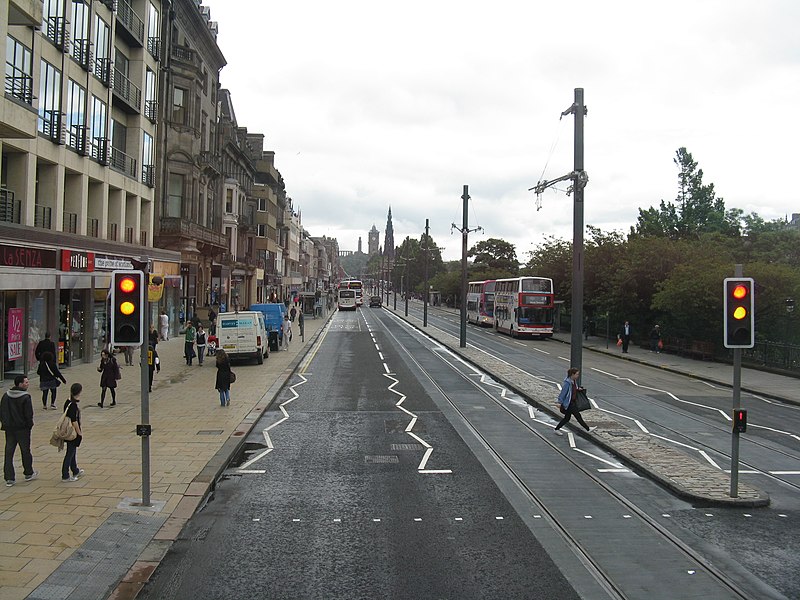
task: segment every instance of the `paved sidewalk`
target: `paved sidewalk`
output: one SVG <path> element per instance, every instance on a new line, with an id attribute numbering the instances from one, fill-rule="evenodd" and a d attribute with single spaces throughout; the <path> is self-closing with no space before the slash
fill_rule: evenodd
<path id="1" fill-rule="evenodd" d="M 157 344 L 163 369 L 155 374 L 150 403 L 151 500 L 163 508 L 136 510 L 129 505 L 141 499 L 141 440 L 134 431 L 140 420 L 140 368 L 126 367 L 120 354 L 122 374 L 115 407 L 98 408 L 100 389 L 96 364 L 83 364 L 63 370 L 69 385 L 58 388 L 58 410 L 43 411 L 37 378 L 32 380 L 30 388 L 35 410 L 32 449 L 38 480 L 24 483 L 18 452 L 16 457 L 17 485 L 0 488 L 0 599 L 13 600 L 28 598 L 65 598 L 76 589 L 79 598 L 106 598 L 116 584 L 95 590 L 86 585 L 94 578 L 112 581 L 118 572 L 133 567 L 112 597 L 133 597 L 161 559 L 184 524 L 195 511 L 234 452 L 321 331 L 328 318 L 305 319 L 305 342 L 301 342 L 297 322 L 289 351 L 272 352 L 262 365 L 233 363 L 238 381 L 232 386 L 230 407 L 221 408 L 215 387 L 214 357 L 207 357 L 204 366 L 184 364 L 182 336 Z M 84 384 L 81 403 L 84 440 L 78 451 L 78 465 L 87 472 L 77 483 L 61 483 L 62 454 L 48 443 L 73 381 Z M 67 577 L 60 568 L 69 559 L 85 570 Z M 108 564 L 123 560 L 117 550 L 128 545 L 127 564 Z M 132 533 L 136 527 L 155 528 L 138 539 Z M 144 548 L 141 555 L 129 549 Z"/>
<path id="2" fill-rule="evenodd" d="M 581 428 L 568 424 L 572 431 L 587 438 L 614 454 L 637 471 L 645 474 L 683 498 L 706 505 L 754 507 L 769 505 L 768 494 L 740 482 L 737 499 L 729 496 L 730 480 L 728 474 L 670 444 L 657 439 L 638 428 L 633 422 L 592 410 L 591 422 L 599 428 L 592 433 L 587 433 Z M 396 311 L 387 304 L 386 309 L 390 310 L 439 342 L 485 371 L 513 391 L 519 394 L 538 410 L 560 420 L 555 403 L 556 389 L 537 378 L 471 347 L 460 348 L 458 337 L 431 326 L 423 329 L 422 320 L 411 315 L 405 317 L 399 302 Z M 637 359 L 642 362 L 650 361 L 659 367 L 668 360 L 667 355 L 645 352 L 649 357 Z M 438 307 L 428 309 L 456 315 L 459 311 Z M 725 365 L 718 365 L 716 372 L 722 383 Z M 794 379 L 786 377 L 785 391 L 789 392 L 790 384 Z M 599 343 L 589 349 L 605 351 Z M 778 376 L 766 374 L 765 380 Z M 678 372 L 682 363 L 672 369 Z"/>

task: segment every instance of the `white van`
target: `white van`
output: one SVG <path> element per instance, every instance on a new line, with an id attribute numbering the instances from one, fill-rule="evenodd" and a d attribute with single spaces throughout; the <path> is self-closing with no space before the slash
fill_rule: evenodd
<path id="1" fill-rule="evenodd" d="M 238 312 L 225 312 L 218 315 L 217 320 L 217 326 L 218 348 L 222 348 L 231 359 L 248 357 L 256 360 L 258 364 L 263 364 L 264 358 L 269 356 L 268 337 L 263 313 L 255 311 L 240 311 Z"/>

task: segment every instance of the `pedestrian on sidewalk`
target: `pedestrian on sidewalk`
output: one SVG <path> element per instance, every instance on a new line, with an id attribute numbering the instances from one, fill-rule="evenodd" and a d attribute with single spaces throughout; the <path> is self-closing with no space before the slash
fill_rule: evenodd
<path id="1" fill-rule="evenodd" d="M 51 335 L 50 332 L 45 332 L 45 338 L 39 341 L 35 349 L 34 355 L 37 361 L 41 361 L 42 356 L 45 352 L 49 352 L 55 356 L 56 354 L 56 347 L 54 343 L 51 339 Z"/>
<path id="2" fill-rule="evenodd" d="M 196 336 L 197 356 L 199 365 L 202 367 L 206 348 L 206 333 L 204 329 L 202 324 L 199 324 L 197 330 Z"/>
<path id="3" fill-rule="evenodd" d="M 157 352 L 155 346 L 151 344 L 148 350 L 148 358 L 149 380 L 149 392 L 152 392 L 152 387 L 154 371 L 160 372 L 160 360 Z"/>
<path id="4" fill-rule="evenodd" d="M 184 356 L 186 360 L 186 364 L 191 366 L 193 358 L 196 356 L 194 349 L 194 345 L 196 336 L 196 329 L 190 320 L 185 327 L 184 334 L 185 345 Z"/>
<path id="5" fill-rule="evenodd" d="M 150 325 L 150 329 L 148 338 L 150 346 L 156 347 L 158 343 L 159 339 L 159 335 L 152 322 Z"/>
<path id="6" fill-rule="evenodd" d="M 122 346 L 125 360 L 125 366 L 133 366 L 133 362 L 134 346 L 130 345 Z"/>
<path id="7" fill-rule="evenodd" d="M 575 408 L 575 403 L 578 391 L 585 392 L 584 388 L 578 386 L 577 381 L 581 372 L 576 368 L 572 367 L 568 369 L 566 378 L 562 384 L 562 388 L 558 398 L 558 402 L 564 414 L 564 416 L 554 429 L 555 435 L 564 435 L 560 430 L 570 419 L 574 415 L 579 424 L 588 432 L 594 431 L 597 427 L 589 427 L 585 422 L 579 412 Z"/>
<path id="8" fill-rule="evenodd" d="M 169 339 L 169 318 L 165 310 L 162 311 L 159 317 L 159 323 L 160 333 L 161 339 L 165 341 Z"/>
<path id="9" fill-rule="evenodd" d="M 224 407 L 230 405 L 230 387 L 233 380 L 229 358 L 223 349 L 218 349 L 216 353 L 216 364 L 217 370 L 215 388 L 219 393 L 220 404 Z"/>
<path id="10" fill-rule="evenodd" d="M 82 387 L 81 383 L 72 383 L 70 390 L 70 396 L 64 405 L 64 411 L 71 422 L 77 434 L 75 440 L 65 440 L 66 446 L 66 450 L 62 465 L 62 482 L 73 482 L 78 480 L 83 475 L 84 470 L 77 467 L 77 448 L 81 445 L 82 439 L 81 418 L 79 404 Z"/>
<path id="11" fill-rule="evenodd" d="M 628 353 L 628 350 L 631 337 L 631 327 L 629 321 L 626 320 L 623 325 L 618 335 L 618 339 L 622 341 L 622 353 Z"/>
<path id="12" fill-rule="evenodd" d="M 290 321 L 289 314 L 284 314 L 284 320 L 282 324 L 282 335 L 284 350 L 289 351 L 289 344 L 291 340 L 292 332 L 292 322 Z"/>
<path id="13" fill-rule="evenodd" d="M 47 410 L 47 398 L 49 392 L 51 399 L 51 408 L 56 409 L 57 387 L 63 382 L 65 385 L 67 382 L 58 367 L 53 353 L 48 351 L 43 353 L 37 371 L 40 378 L 40 382 L 39 386 L 42 391 L 42 397 L 43 409 Z"/>
<path id="14" fill-rule="evenodd" d="M 112 400 L 111 407 L 116 406 L 116 394 L 117 380 L 121 379 L 121 375 L 118 363 L 115 357 L 107 350 L 101 351 L 101 362 L 97 369 L 101 374 L 100 382 L 101 392 L 101 400 L 98 404 L 99 407 L 103 408 L 107 389 L 110 390 Z"/>
<path id="15" fill-rule="evenodd" d="M 660 327 L 657 323 L 651 331 L 649 336 L 651 349 L 649 350 L 652 352 L 660 353 L 661 349 L 661 332 Z"/>
<path id="16" fill-rule="evenodd" d="M 34 425 L 33 416 L 32 400 L 28 391 L 29 381 L 27 376 L 17 375 L 14 380 L 14 386 L 5 393 L 0 400 L 0 425 L 5 434 L 4 477 L 7 487 L 15 485 L 14 455 L 18 445 L 20 449 L 24 475 L 27 482 L 37 478 L 38 473 L 33 470 L 33 459 L 31 451 L 31 431 Z"/>
<path id="17" fill-rule="evenodd" d="M 292 306 L 292 307 L 289 312 L 291 321 L 294 322 L 297 314 L 297 310 L 296 306 Z"/>

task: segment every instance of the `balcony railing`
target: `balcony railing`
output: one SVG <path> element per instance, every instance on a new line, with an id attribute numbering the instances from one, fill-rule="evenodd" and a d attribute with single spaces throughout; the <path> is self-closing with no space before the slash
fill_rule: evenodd
<path id="1" fill-rule="evenodd" d="M 85 70 L 89 70 L 91 62 L 91 42 L 87 39 L 77 39 L 72 41 L 72 56 L 81 66 Z"/>
<path id="2" fill-rule="evenodd" d="M 112 168 L 130 177 L 136 178 L 136 168 L 137 164 L 135 159 L 117 148 L 112 147 L 109 165 Z"/>
<path id="3" fill-rule="evenodd" d="M 108 164 L 108 144 L 109 140 L 105 138 L 94 137 L 90 145 L 90 157 L 102 164 Z"/>
<path id="4" fill-rule="evenodd" d="M 134 236 L 134 228 L 132 227 L 126 227 L 125 230 L 125 243 L 132 244 L 133 244 Z"/>
<path id="5" fill-rule="evenodd" d="M 87 235 L 95 238 L 99 238 L 99 229 L 100 229 L 99 225 L 100 221 L 96 218 L 89 218 L 87 221 Z"/>
<path id="6" fill-rule="evenodd" d="M 108 240 L 113 241 L 118 241 L 118 224 L 114 223 L 108 223 Z"/>
<path id="7" fill-rule="evenodd" d="M 152 188 L 154 187 L 155 173 L 155 166 L 151 164 L 152 165 L 143 165 L 142 170 L 142 182 L 149 187 Z"/>
<path id="8" fill-rule="evenodd" d="M 156 37 L 148 37 L 147 42 L 147 50 L 153 57 L 156 61 L 160 61 L 161 47 L 161 43 L 160 38 Z"/>
<path id="9" fill-rule="evenodd" d="M 38 228 L 51 229 L 52 227 L 52 208 L 48 206 L 35 205 L 35 209 L 34 226 Z"/>
<path id="10" fill-rule="evenodd" d="M 52 141 L 58 143 L 63 143 L 62 136 L 62 126 L 64 115 L 58 111 L 50 110 L 44 110 L 40 118 L 39 130 Z"/>
<path id="11" fill-rule="evenodd" d="M 144 46 L 144 36 L 145 28 L 142 20 L 126 0 L 117 0 L 117 20 L 124 25 L 133 41 L 138 42 L 140 46 Z"/>
<path id="12" fill-rule="evenodd" d="M 121 98 L 130 106 L 139 112 L 141 104 L 141 89 L 137 86 L 120 71 L 114 68 L 113 90 L 114 94 Z"/>
<path id="13" fill-rule="evenodd" d="M 32 105 L 33 101 L 33 76 L 6 62 L 6 69 L 5 92 L 15 98 L 27 104 Z"/>
<path id="14" fill-rule="evenodd" d="M 63 215 L 64 219 L 63 226 L 63 231 L 68 233 L 77 234 L 78 232 L 78 214 L 64 211 Z"/>
<path id="15" fill-rule="evenodd" d="M 67 22 L 64 17 L 55 16 L 51 16 L 46 19 L 45 36 L 49 38 L 55 46 L 63 50 L 68 38 L 68 31 L 66 28 Z"/>
<path id="16" fill-rule="evenodd" d="M 200 59 L 197 53 L 193 49 L 183 46 L 173 45 L 171 49 L 171 54 L 173 59 L 186 64 L 196 69 L 200 70 Z"/>
<path id="17" fill-rule="evenodd" d="M 176 236 L 184 238 L 193 239 L 212 245 L 223 248 L 228 246 L 228 242 L 225 235 L 217 231 L 208 228 L 194 222 L 175 217 L 162 217 L 160 220 L 160 234 L 167 236 Z"/>
<path id="18" fill-rule="evenodd" d="M 158 106 L 157 101 L 153 100 L 146 100 L 144 104 L 144 116 L 153 123 L 157 122 L 158 114 Z"/>
<path id="19" fill-rule="evenodd" d="M 218 174 L 221 174 L 221 159 L 219 155 L 210 151 L 201 151 L 197 156 L 197 161 L 199 166 L 208 168 Z"/>
<path id="20" fill-rule="evenodd" d="M 93 72 L 96 77 L 108 88 L 111 84 L 111 62 L 109 58 L 95 58 Z"/>
<path id="21" fill-rule="evenodd" d="M 141 246 L 147 246 L 148 244 L 148 233 L 146 230 L 142 230 L 141 232 L 140 230 L 140 238 L 139 242 Z"/>
<path id="22" fill-rule="evenodd" d="M 21 215 L 21 201 L 15 199 L 15 195 L 14 192 L 5 188 L 0 188 L 0 222 L 16 223 L 19 224 Z"/>
<path id="23" fill-rule="evenodd" d="M 87 137 L 88 127 L 84 125 L 74 125 L 69 128 L 67 139 L 67 145 L 80 154 L 85 156 L 88 152 L 87 143 Z"/>

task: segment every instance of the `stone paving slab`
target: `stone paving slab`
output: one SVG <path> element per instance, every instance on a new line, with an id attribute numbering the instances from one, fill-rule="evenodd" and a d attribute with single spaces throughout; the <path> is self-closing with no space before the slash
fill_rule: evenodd
<path id="1" fill-rule="evenodd" d="M 134 433 L 140 420 L 140 367 L 124 366 L 124 357 L 120 355 L 122 375 L 117 392 L 117 406 L 113 408 L 96 406 L 100 393 L 97 363 L 78 365 L 62 370 L 69 384 L 80 382 L 84 387 L 81 404 L 84 439 L 77 456 L 79 466 L 87 472 L 75 483 L 62 483 L 60 475 L 63 456 L 48 441 L 68 394 L 69 385 L 58 388 L 57 410 L 42 410 L 41 395 L 35 375 L 30 384 L 35 424 L 32 434 L 32 451 L 38 480 L 23 483 L 19 452 L 14 459 L 19 481 L 12 487 L 0 487 L 0 599 L 22 600 L 38 589 L 39 596 L 65 598 L 62 579 L 50 579 L 74 553 L 99 551 L 88 540 L 110 520 L 121 516 L 165 521 L 149 535 L 148 542 L 128 564 L 135 571 L 123 585 L 137 592 L 148 569 L 135 567 L 135 562 L 157 562 L 163 556 L 239 445 L 293 370 L 331 315 L 325 318 L 305 320 L 305 342 L 301 342 L 297 325 L 290 351 L 272 352 L 262 365 L 233 363 L 238 380 L 232 387 L 230 407 L 221 407 L 214 385 L 216 372 L 213 357 L 207 357 L 204 366 L 184 364 L 182 337 L 158 343 L 162 371 L 155 374 L 150 402 L 151 501 L 164 504 L 162 510 L 126 506 L 125 499 L 142 499 L 141 439 Z M 109 589 L 84 583 L 80 598 L 106 599 Z"/>
<path id="2" fill-rule="evenodd" d="M 760 507 L 769 505 L 769 496 L 764 492 L 740 482 L 738 488 L 739 497 L 730 498 L 730 480 L 728 475 L 666 443 L 646 434 L 611 415 L 603 414 L 600 421 L 593 413 L 593 423 L 599 426 L 592 434 L 568 424 L 578 434 L 586 437 L 618 457 L 637 472 L 644 474 L 662 485 L 681 498 L 708 506 Z M 561 416 L 555 404 L 556 393 L 552 385 L 543 382 L 537 378 L 473 348 L 460 348 L 459 338 L 433 327 L 423 327 L 422 320 L 412 316 L 404 317 L 404 311 L 386 308 L 450 350 L 486 372 L 540 410 L 559 420 Z"/>

